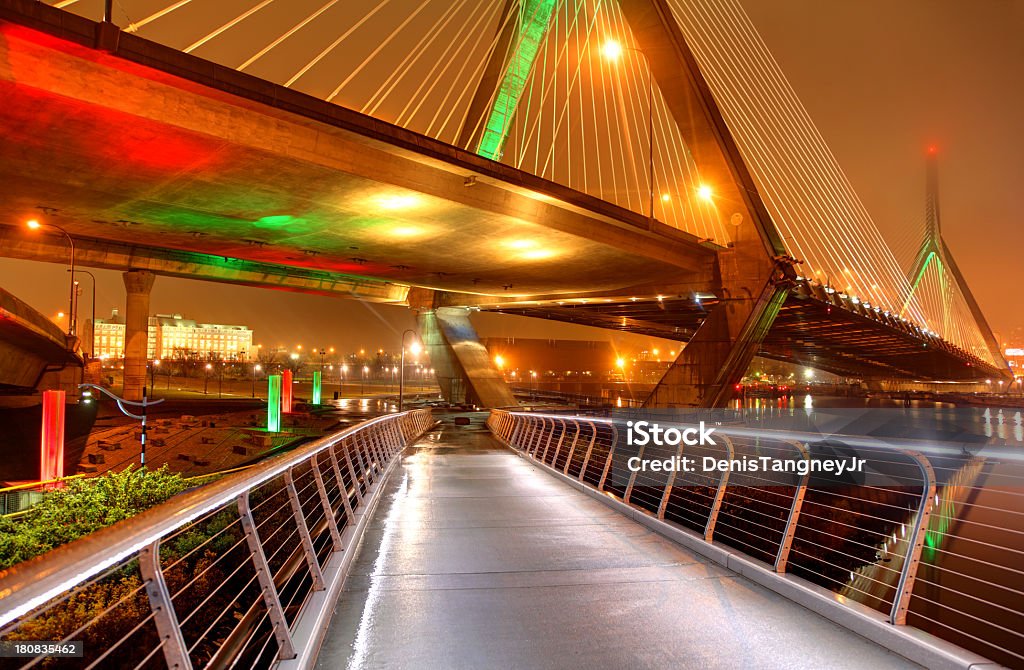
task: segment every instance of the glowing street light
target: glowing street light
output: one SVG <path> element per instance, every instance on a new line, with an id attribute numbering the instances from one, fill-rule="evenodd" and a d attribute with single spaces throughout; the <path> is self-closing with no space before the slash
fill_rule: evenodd
<path id="1" fill-rule="evenodd" d="M 404 389 L 405 369 L 406 335 L 412 333 L 415 338 L 416 334 L 414 329 L 407 329 L 403 331 L 401 338 L 401 372 L 399 382 L 399 404 L 398 409 L 400 413 L 404 408 Z M 416 357 L 421 351 L 420 341 L 414 339 L 410 345 L 410 349 Z"/>
<path id="2" fill-rule="evenodd" d="M 70 286 L 68 335 L 75 335 L 76 326 L 75 309 L 76 287 L 77 283 L 75 279 L 75 248 L 73 239 L 68 232 L 61 227 L 53 224 L 43 224 L 37 219 L 31 219 L 26 222 L 26 226 L 31 230 L 38 230 L 45 226 L 52 228 L 62 233 L 69 243 L 70 249 Z"/>
<path id="3" fill-rule="evenodd" d="M 701 184 L 697 189 L 697 194 L 699 198 L 707 202 L 712 202 L 713 196 L 713 191 L 711 187 L 705 184 Z"/>

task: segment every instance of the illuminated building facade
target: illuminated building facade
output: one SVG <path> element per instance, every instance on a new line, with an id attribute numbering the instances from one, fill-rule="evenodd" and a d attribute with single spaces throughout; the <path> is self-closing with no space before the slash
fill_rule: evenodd
<path id="1" fill-rule="evenodd" d="M 172 358 L 179 352 L 194 352 L 205 358 L 209 357 L 230 360 L 244 360 L 251 357 L 253 331 L 246 326 L 199 323 L 194 320 L 186 319 L 180 314 L 157 314 L 149 318 L 147 355 L 148 359 Z M 114 359 L 124 358 L 125 321 L 115 308 L 109 319 L 97 319 L 94 325 L 96 338 L 96 357 Z"/>

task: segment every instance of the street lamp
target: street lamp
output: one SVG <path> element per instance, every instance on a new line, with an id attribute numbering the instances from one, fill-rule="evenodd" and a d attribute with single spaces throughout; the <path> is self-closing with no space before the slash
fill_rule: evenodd
<path id="1" fill-rule="evenodd" d="M 145 460 L 147 425 L 147 407 L 151 405 L 162 403 L 164 399 L 153 401 L 149 401 L 146 395 L 145 388 L 143 385 L 143 396 L 141 402 L 127 400 L 116 395 L 104 388 L 95 384 L 87 383 L 78 384 L 79 389 L 86 389 L 95 390 L 103 393 L 115 401 L 122 413 L 129 417 L 141 420 L 140 441 L 140 464 L 143 469 L 146 464 Z M 129 411 L 126 406 L 141 407 L 141 414 L 136 414 Z"/>
<path id="2" fill-rule="evenodd" d="M 653 75 L 650 60 L 643 50 L 633 47 L 625 47 L 625 49 L 639 53 L 645 60 L 647 67 L 648 102 L 647 100 L 649 150 L 648 154 L 649 198 L 649 212 L 650 226 L 652 229 L 655 220 L 654 205 L 655 182 L 654 173 L 653 118 Z M 624 48 L 617 40 L 609 39 L 601 46 L 601 51 L 606 60 L 617 63 L 622 56 Z"/>
<path id="3" fill-rule="evenodd" d="M 61 227 L 50 223 L 43 224 L 36 219 L 32 219 L 26 222 L 27 227 L 32 230 L 37 230 L 43 227 L 49 227 L 58 231 L 64 235 L 70 246 L 70 266 L 69 270 L 71 274 L 70 285 L 68 334 L 72 336 L 75 335 L 76 322 L 75 307 L 75 252 L 74 241 L 68 232 Z"/>
<path id="4" fill-rule="evenodd" d="M 365 381 L 366 375 L 369 371 L 369 367 L 365 365 L 362 367 L 361 384 L 361 390 L 360 395 L 365 395 Z"/>
<path id="5" fill-rule="evenodd" d="M 212 369 L 212 364 L 208 362 L 205 366 L 204 391 L 204 395 L 208 394 L 208 383 L 210 370 Z"/>
<path id="6" fill-rule="evenodd" d="M 92 279 L 91 306 L 90 348 L 89 353 L 92 358 L 96 358 L 95 349 L 95 318 L 96 296 L 96 279 L 94 274 L 89 271 L 79 269 L 75 272 L 88 275 Z M 73 272 L 69 268 L 68 272 Z"/>
<path id="7" fill-rule="evenodd" d="M 344 397 L 345 391 L 345 376 L 347 372 L 348 368 L 347 364 L 342 364 L 340 367 L 341 394 L 341 396 Z"/>
<path id="8" fill-rule="evenodd" d="M 255 391 L 256 389 L 256 381 L 257 373 L 262 369 L 260 364 L 253 364 L 252 381 L 252 392 L 251 397 L 254 398 L 256 397 Z"/>
<path id="9" fill-rule="evenodd" d="M 412 329 L 407 329 L 403 331 L 401 339 L 401 371 L 399 383 L 399 412 L 403 411 L 404 407 L 404 388 L 405 370 L 406 334 L 412 333 L 415 338 L 416 332 Z M 422 349 L 421 345 L 418 340 L 413 340 L 410 349 L 416 357 Z"/>
<path id="10" fill-rule="evenodd" d="M 154 359 L 150 368 L 150 395 L 152 395 L 154 389 L 156 369 L 161 365 L 160 359 Z"/>

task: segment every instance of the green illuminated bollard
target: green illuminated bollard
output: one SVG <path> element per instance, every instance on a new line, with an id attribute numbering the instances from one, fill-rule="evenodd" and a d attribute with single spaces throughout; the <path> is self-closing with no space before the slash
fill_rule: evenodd
<path id="1" fill-rule="evenodd" d="M 270 432 L 279 432 L 281 423 L 281 375 L 271 375 L 267 377 L 268 383 L 268 401 L 267 430 Z"/>
<path id="2" fill-rule="evenodd" d="M 312 405 L 321 405 L 321 383 L 322 373 L 319 371 L 313 371 L 312 390 Z"/>

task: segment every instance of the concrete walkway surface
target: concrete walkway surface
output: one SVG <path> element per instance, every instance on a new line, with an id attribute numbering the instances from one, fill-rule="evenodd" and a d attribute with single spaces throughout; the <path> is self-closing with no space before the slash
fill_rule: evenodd
<path id="1" fill-rule="evenodd" d="M 896 669 L 918 666 L 829 621 L 682 548 L 568 486 L 498 443 L 480 423 L 458 428 L 449 421 L 408 448 L 385 486 L 338 604 L 316 667 L 325 669 L 358 668 L 484 669 L 495 668 L 743 668 Z"/>

